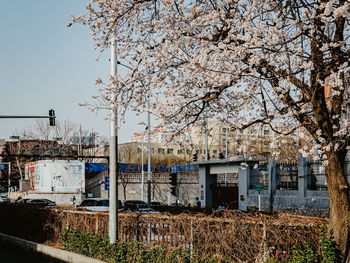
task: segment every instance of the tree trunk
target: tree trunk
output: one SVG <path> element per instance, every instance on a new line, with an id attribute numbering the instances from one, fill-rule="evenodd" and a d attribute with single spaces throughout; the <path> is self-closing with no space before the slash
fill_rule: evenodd
<path id="1" fill-rule="evenodd" d="M 344 168 L 343 166 L 345 158 L 340 156 L 336 154 L 332 154 L 329 159 L 329 163 L 326 169 L 330 204 L 329 233 L 333 235 L 334 239 L 339 246 L 340 251 L 343 257 L 345 263 L 349 256 L 350 240 L 350 213 L 349 190 L 349 185 L 345 177 L 344 172 Z"/>

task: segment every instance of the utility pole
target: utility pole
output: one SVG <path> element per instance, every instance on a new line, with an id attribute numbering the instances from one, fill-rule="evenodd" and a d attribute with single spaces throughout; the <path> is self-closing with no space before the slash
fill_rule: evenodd
<path id="1" fill-rule="evenodd" d="M 113 103 L 115 103 L 117 99 L 116 95 L 113 91 L 111 97 L 110 122 L 110 144 L 109 148 L 110 154 L 110 186 L 109 209 L 109 235 L 110 243 L 113 244 L 117 241 L 118 237 L 118 204 L 117 200 L 118 196 L 118 145 L 117 122 L 117 106 Z M 113 32 L 111 39 L 111 61 L 110 68 L 112 77 L 116 77 L 117 69 L 116 39 Z"/>
<path id="2" fill-rule="evenodd" d="M 148 98 L 148 179 L 147 177 L 148 183 L 148 199 L 147 197 L 148 203 L 148 207 L 150 207 L 151 203 L 151 130 L 150 113 L 150 103 L 149 99 L 151 98 Z"/>
<path id="3" fill-rule="evenodd" d="M 226 131 L 225 134 L 225 158 L 227 162 L 228 160 L 228 127 L 226 127 L 225 130 Z M 224 176 L 224 182 L 226 185 L 227 181 L 227 173 L 225 173 Z"/>
<path id="4" fill-rule="evenodd" d="M 78 155 L 82 155 L 82 135 L 81 124 L 79 127 L 79 142 L 78 151 Z"/>
<path id="5" fill-rule="evenodd" d="M 142 152 L 141 169 L 142 173 L 141 188 L 141 200 L 144 201 L 144 130 L 142 133 Z"/>
<path id="6" fill-rule="evenodd" d="M 205 123 L 205 161 L 208 161 L 209 157 L 208 159 L 208 121 L 206 118 Z"/>

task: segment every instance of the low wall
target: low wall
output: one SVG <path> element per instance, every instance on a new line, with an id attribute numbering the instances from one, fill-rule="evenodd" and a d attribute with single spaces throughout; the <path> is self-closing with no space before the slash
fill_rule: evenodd
<path id="1" fill-rule="evenodd" d="M 59 205 L 73 205 L 74 198 L 75 200 L 75 204 L 80 204 L 82 200 L 86 199 L 85 198 L 85 194 L 78 192 L 35 192 L 31 191 L 29 192 L 11 192 L 10 194 L 10 198 L 11 200 L 15 200 L 20 197 L 23 199 L 25 198 L 36 199 L 48 199 L 55 202 Z"/>
<path id="2" fill-rule="evenodd" d="M 306 196 L 301 196 L 297 190 L 276 190 L 273 197 L 273 210 L 277 212 L 288 212 L 300 215 L 313 216 L 327 218 L 329 215 L 329 199 L 327 191 L 306 191 Z M 259 191 L 255 190 L 249 190 L 247 198 L 247 206 L 248 210 L 258 210 L 258 199 Z M 271 206 L 271 199 L 267 190 L 265 190 L 260 192 L 261 207 L 263 211 L 269 211 Z"/>
<path id="3" fill-rule="evenodd" d="M 0 233 L 0 243 L 13 246 L 18 248 L 32 253 L 36 253 L 58 260 L 62 262 L 83 263 L 104 263 L 104 261 L 99 260 L 88 257 L 75 253 L 64 250 L 59 249 L 45 245 L 26 240 L 19 238 L 7 235 Z"/>

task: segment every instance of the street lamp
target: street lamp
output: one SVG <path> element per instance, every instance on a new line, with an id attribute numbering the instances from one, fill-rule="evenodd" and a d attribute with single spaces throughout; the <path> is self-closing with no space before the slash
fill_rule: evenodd
<path id="1" fill-rule="evenodd" d="M 112 103 L 115 103 L 117 99 L 116 95 L 113 91 L 111 96 L 110 123 L 110 145 L 109 149 L 110 153 L 110 180 L 109 215 L 109 238 L 111 244 L 115 243 L 118 237 L 118 210 L 117 206 L 118 190 L 118 145 L 117 122 L 117 107 Z M 111 71 L 111 76 L 115 77 L 117 72 L 117 65 L 116 42 L 116 38 L 113 32 L 111 39 L 111 65 L 110 63 Z"/>
<path id="2" fill-rule="evenodd" d="M 150 100 L 149 95 L 147 99 L 148 115 L 148 175 L 147 180 L 148 190 L 147 197 L 148 207 L 150 207 L 151 203 L 151 138 L 150 133 L 151 133 L 150 129 L 151 125 L 150 120 Z M 121 65 L 125 67 L 134 72 L 135 70 L 130 67 L 129 66 L 124 64 L 117 60 L 116 59 L 116 63 Z M 140 81 L 143 87 L 144 85 L 142 81 L 141 81 Z"/>
<path id="3" fill-rule="evenodd" d="M 150 109 L 149 98 L 148 101 L 148 179 L 147 177 L 148 183 L 148 207 L 152 206 L 151 205 L 151 138 L 150 133 L 151 133 L 150 113 Z"/>
<path id="4" fill-rule="evenodd" d="M 144 143 L 144 131 L 142 131 L 142 133 L 141 150 L 142 157 L 141 158 L 141 170 L 142 174 L 141 185 L 141 200 L 144 201 L 144 148 L 145 150 Z M 141 124 L 145 125 L 145 123 L 143 122 L 139 122 L 138 124 L 143 125 Z M 146 126 L 145 130 L 146 130 L 149 128 Z"/>

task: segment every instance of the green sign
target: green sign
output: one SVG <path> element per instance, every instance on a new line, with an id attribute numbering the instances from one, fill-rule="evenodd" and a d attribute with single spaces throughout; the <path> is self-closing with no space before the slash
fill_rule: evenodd
<path id="1" fill-rule="evenodd" d="M 265 185 L 263 184 L 254 184 L 254 189 L 257 190 L 264 190 L 265 189 Z"/>

